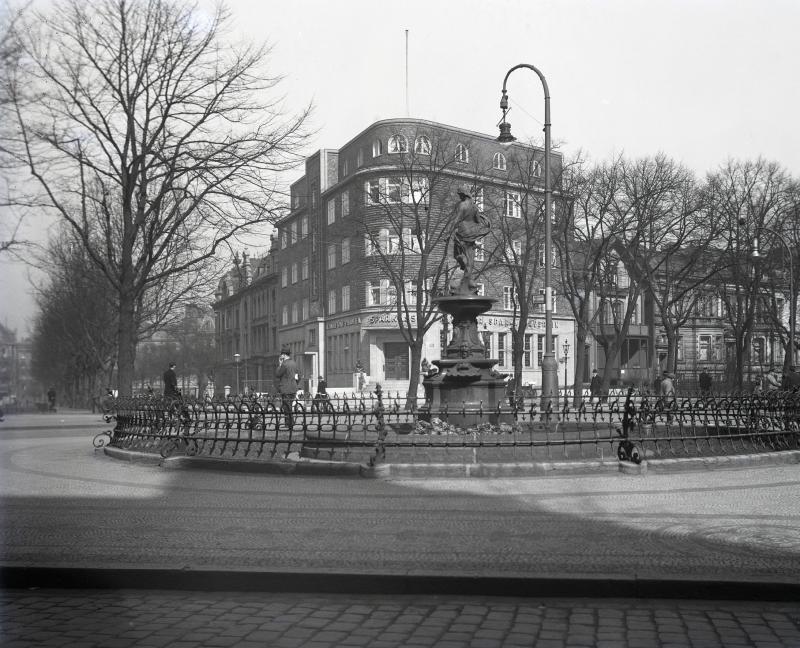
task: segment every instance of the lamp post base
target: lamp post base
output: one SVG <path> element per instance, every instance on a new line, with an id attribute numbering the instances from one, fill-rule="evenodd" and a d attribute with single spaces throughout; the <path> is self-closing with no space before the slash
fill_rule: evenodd
<path id="1" fill-rule="evenodd" d="M 542 387 L 540 407 L 544 412 L 550 407 L 557 409 L 558 405 L 558 363 L 553 354 L 545 354 L 542 359 Z"/>

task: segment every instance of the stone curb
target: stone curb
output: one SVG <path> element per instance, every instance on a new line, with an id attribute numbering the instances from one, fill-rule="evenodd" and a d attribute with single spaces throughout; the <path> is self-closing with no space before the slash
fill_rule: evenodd
<path id="1" fill-rule="evenodd" d="M 0 580 L 4 588 L 127 589 L 147 589 L 313 593 L 467 595 L 535 597 L 616 598 L 795 601 L 800 599 L 800 584 L 793 582 L 771 582 L 750 580 L 690 579 L 661 578 L 634 574 L 626 575 L 577 575 L 542 577 L 525 577 L 478 575 L 406 574 L 375 574 L 332 572 L 291 572 L 219 570 L 48 567 L 4 566 L 0 567 Z"/>
<path id="2" fill-rule="evenodd" d="M 641 465 L 619 460 L 555 462 L 452 464 L 383 464 L 373 467 L 358 463 L 300 458 L 295 452 L 284 460 L 260 461 L 179 455 L 164 459 L 159 455 L 105 446 L 102 451 L 112 458 L 171 469 L 212 470 L 264 474 L 339 476 L 358 476 L 368 478 L 501 478 L 609 474 L 643 475 L 649 472 L 665 473 L 795 464 L 800 463 L 800 450 L 783 451 L 770 453 L 725 456 L 643 460 Z"/>

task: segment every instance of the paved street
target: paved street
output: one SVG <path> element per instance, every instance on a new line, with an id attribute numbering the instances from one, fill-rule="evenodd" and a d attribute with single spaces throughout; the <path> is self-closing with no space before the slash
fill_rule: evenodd
<path id="1" fill-rule="evenodd" d="M 800 645 L 800 606 L 788 604 L 673 601 L 558 599 L 519 599 L 502 597 L 345 595 L 181 592 L 120 590 L 112 592 L 47 590 L 31 592 L 19 591 L 0 593 L 0 620 L 5 648 L 28 648 L 50 646 L 61 648 L 182 648 L 234 646 L 240 648 L 334 648 L 338 646 L 470 648 L 524 647 L 673 648 L 795 647 Z"/>
<path id="2" fill-rule="evenodd" d="M 97 415 L 88 430 L 14 425 L 11 416 L 0 427 L 0 490 L 3 519 L 0 547 L 5 574 L 19 578 L 21 568 L 60 568 L 30 575 L 43 590 L 6 589 L 3 595 L 3 636 L 10 641 L 21 625 L 43 633 L 68 626 L 76 643 L 12 643 L 8 645 L 197 645 L 465 645 L 613 645 L 799 645 L 797 604 L 748 602 L 751 585 L 796 585 L 800 580 L 800 465 L 668 474 L 600 475 L 514 479 L 378 479 L 284 476 L 165 469 L 113 460 L 91 446 L 91 438 L 104 426 Z M 66 578 L 73 588 L 89 573 L 90 591 L 44 589 L 50 578 L 68 568 L 81 568 Z M 652 600 L 664 596 L 743 599 L 739 602 Z M 174 632 L 190 630 L 198 637 L 176 644 Z M 103 641 L 92 638 L 79 619 L 98 632 Z M 553 595 L 595 598 L 554 600 Z M 133 642 L 132 632 L 151 643 Z M 610 596 L 640 597 L 627 602 Z M 177 586 L 186 592 L 158 591 Z M 233 594 L 242 589 L 264 591 Z"/>

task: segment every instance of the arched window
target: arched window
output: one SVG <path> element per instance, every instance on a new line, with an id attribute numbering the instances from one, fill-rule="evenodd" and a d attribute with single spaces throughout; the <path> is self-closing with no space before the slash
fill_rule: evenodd
<path id="1" fill-rule="evenodd" d="M 404 153 L 408 151 L 408 145 L 407 140 L 404 135 L 399 134 L 395 134 L 389 138 L 388 145 L 388 154 Z"/>
<path id="2" fill-rule="evenodd" d="M 469 162 L 469 152 L 468 148 L 464 145 L 459 143 L 456 147 L 455 156 L 456 161 L 465 164 Z"/>
<path id="3" fill-rule="evenodd" d="M 493 157 L 493 168 L 496 169 L 505 171 L 507 168 L 506 158 L 502 152 L 496 152 Z"/>
<path id="4" fill-rule="evenodd" d="M 382 153 L 382 143 L 380 139 L 373 140 L 372 149 L 372 157 L 379 157 Z"/>
<path id="5" fill-rule="evenodd" d="M 425 155 L 430 155 L 431 149 L 431 142 L 427 136 L 418 136 L 415 141 L 415 153 Z"/>

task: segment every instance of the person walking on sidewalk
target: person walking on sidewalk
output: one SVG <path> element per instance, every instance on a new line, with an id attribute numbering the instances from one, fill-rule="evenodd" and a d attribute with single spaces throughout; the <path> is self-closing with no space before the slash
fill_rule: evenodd
<path id="1" fill-rule="evenodd" d="M 675 405 L 675 388 L 674 384 L 675 376 L 672 372 L 664 371 L 660 386 L 660 391 L 661 403 L 666 416 L 667 423 L 671 423 L 672 419 L 672 415 L 671 412 Z"/>
<path id="2" fill-rule="evenodd" d="M 291 350 L 287 347 L 282 347 L 279 358 L 279 365 L 276 371 L 275 375 L 277 382 L 278 391 L 281 397 L 281 409 L 283 410 L 287 427 L 291 431 L 294 423 L 293 414 L 293 403 L 296 397 L 298 389 L 298 368 L 296 363 L 291 357 Z"/>
<path id="3" fill-rule="evenodd" d="M 163 373 L 164 393 L 164 397 L 169 399 L 176 398 L 179 396 L 177 385 L 177 376 L 175 371 L 176 365 L 174 362 L 170 362 L 168 370 Z"/>

